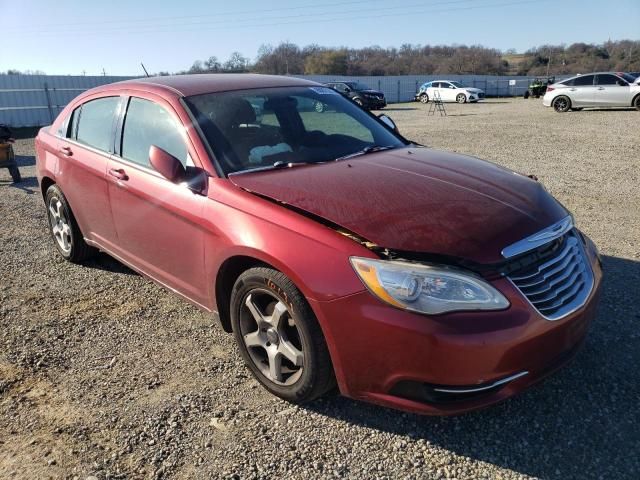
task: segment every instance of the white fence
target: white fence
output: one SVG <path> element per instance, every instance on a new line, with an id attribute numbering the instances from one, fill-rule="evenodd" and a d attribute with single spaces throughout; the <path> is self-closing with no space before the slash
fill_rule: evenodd
<path id="1" fill-rule="evenodd" d="M 50 124 L 69 101 L 85 90 L 101 85 L 129 79 L 134 77 L 18 75 L 0 75 L 0 122 L 16 127 L 40 126 Z M 298 77 L 321 82 L 348 80 L 357 80 L 374 89 L 382 91 L 389 103 L 407 102 L 412 100 L 420 85 L 426 81 L 442 79 L 456 80 L 467 86 L 482 88 L 488 97 L 517 96 L 523 95 L 532 77 L 519 77 L 472 75 L 420 75 L 398 76 L 372 76 L 354 77 L 327 75 L 302 75 Z M 515 84 L 510 86 L 510 80 L 515 80 Z"/>

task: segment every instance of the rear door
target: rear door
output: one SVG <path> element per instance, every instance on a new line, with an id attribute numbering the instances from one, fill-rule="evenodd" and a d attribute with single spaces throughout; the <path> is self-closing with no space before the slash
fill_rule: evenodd
<path id="1" fill-rule="evenodd" d="M 116 150 L 108 169 L 111 208 L 120 246 L 118 254 L 126 261 L 156 280 L 201 304 L 207 304 L 207 287 L 204 276 L 204 231 L 201 225 L 201 217 L 206 197 L 192 191 L 185 185 L 177 185 L 167 180 L 152 168 L 149 161 L 149 147 L 154 145 L 163 149 L 177 158 L 186 166 L 193 166 L 194 152 L 187 138 L 185 129 L 171 106 L 162 99 L 149 96 L 149 98 L 129 97 Z"/>
<path id="2" fill-rule="evenodd" d="M 114 133 L 115 123 L 121 104 L 122 99 L 118 96 L 92 98 L 76 108 L 72 113 L 66 127 L 61 131 L 59 140 L 60 170 L 57 179 L 73 211 L 84 237 L 97 242 L 106 247 L 111 247 L 117 242 L 117 238 L 110 209 L 106 173 L 110 157 L 114 150 Z"/>
<path id="3" fill-rule="evenodd" d="M 596 90 L 596 95 L 595 99 L 598 106 L 630 106 L 632 98 L 630 86 L 627 82 L 615 75 L 611 74 L 598 74 L 596 81 L 597 85 Z"/>
<path id="4" fill-rule="evenodd" d="M 594 106 L 596 103 L 596 86 L 594 85 L 595 79 L 595 75 L 582 75 L 584 76 L 577 77 L 570 82 L 567 89 L 565 89 L 567 94 L 571 100 L 572 106 L 580 107 L 589 106 Z"/>
<path id="5" fill-rule="evenodd" d="M 442 96 L 441 89 L 441 83 L 443 82 L 433 82 L 432 81 L 431 86 L 428 90 L 430 99 L 434 99 L 438 97 L 442 100 L 445 100 Z"/>

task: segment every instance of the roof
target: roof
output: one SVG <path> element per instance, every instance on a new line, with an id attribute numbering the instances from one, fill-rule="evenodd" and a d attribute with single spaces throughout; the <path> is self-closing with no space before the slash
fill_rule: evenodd
<path id="1" fill-rule="evenodd" d="M 183 96 L 188 96 L 226 91 L 287 86 L 308 86 L 319 85 L 315 82 L 293 77 L 285 76 L 250 74 L 193 74 L 189 75 L 182 75 L 141 78 L 111 84 L 117 88 L 135 87 L 147 89 L 151 86 L 162 89 L 170 90 Z"/>

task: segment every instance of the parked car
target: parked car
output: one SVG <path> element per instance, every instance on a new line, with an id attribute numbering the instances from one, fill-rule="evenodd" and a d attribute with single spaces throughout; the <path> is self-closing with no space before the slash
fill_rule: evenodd
<path id="1" fill-rule="evenodd" d="M 552 107 L 558 112 L 566 112 L 570 110 L 579 111 L 586 107 L 634 107 L 640 111 L 640 85 L 634 83 L 634 78 L 625 73 L 599 72 L 572 77 L 547 87 L 547 91 L 543 98 L 543 106 Z"/>
<path id="2" fill-rule="evenodd" d="M 378 110 L 388 106 L 383 92 L 371 89 L 366 85 L 360 82 L 330 82 L 325 84 L 326 86 L 335 90 L 347 97 L 360 106 L 368 110 Z"/>
<path id="3" fill-rule="evenodd" d="M 476 88 L 463 86 L 459 81 L 438 80 L 424 83 L 415 95 L 415 100 L 427 103 L 434 98 L 437 93 L 443 102 L 455 102 L 459 103 L 476 102 L 485 98 L 485 94 L 483 90 Z"/>
<path id="4" fill-rule="evenodd" d="M 403 139 L 388 116 L 373 117 L 343 96 L 317 83 L 290 77 L 226 74 L 173 76 L 130 80 L 94 88 L 69 103 L 51 126 L 41 129 L 36 139 L 36 168 L 54 247 L 65 260 L 81 263 L 99 249 L 205 310 L 216 313 L 225 331 L 232 332 L 244 361 L 257 380 L 272 393 L 292 402 L 311 401 L 336 387 L 347 397 L 426 414 L 453 414 L 494 404 L 521 391 L 568 362 L 584 339 L 598 302 L 602 272 L 597 248 L 574 224 L 571 214 L 534 179 L 478 159 L 423 147 Z M 331 106 L 331 116 L 299 107 L 313 100 Z"/>

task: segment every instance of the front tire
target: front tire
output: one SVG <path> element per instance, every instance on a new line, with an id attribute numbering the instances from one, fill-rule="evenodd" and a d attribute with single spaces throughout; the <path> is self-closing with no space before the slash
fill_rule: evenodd
<path id="1" fill-rule="evenodd" d="M 45 196 L 45 202 L 47 209 L 49 224 L 49 229 L 57 249 L 61 256 L 72 263 L 79 263 L 90 257 L 95 253 L 95 249 L 87 245 L 66 199 L 60 188 L 56 185 L 52 185 L 48 189 Z"/>
<path id="2" fill-rule="evenodd" d="M 240 275 L 233 286 L 230 305 L 232 329 L 242 357 L 254 376 L 268 391 L 289 402 L 302 403 L 311 401 L 325 394 L 336 385 L 329 352 L 317 319 L 302 294 L 287 276 L 271 268 L 258 267 L 249 269 Z"/>
<path id="3" fill-rule="evenodd" d="M 420 102 L 424 104 L 427 104 L 429 102 L 429 98 L 427 94 L 425 93 L 420 96 Z"/>
<path id="4" fill-rule="evenodd" d="M 559 113 L 563 113 L 569 111 L 571 108 L 571 102 L 569 98 L 563 95 L 555 98 L 552 105 L 555 111 Z"/>
<path id="5" fill-rule="evenodd" d="M 640 111 L 640 95 L 637 95 L 633 100 L 632 104 L 636 109 L 636 110 Z"/>
<path id="6" fill-rule="evenodd" d="M 467 99 L 466 95 L 465 95 L 461 93 L 457 95 L 456 100 L 457 103 L 462 104 L 466 103 Z"/>

